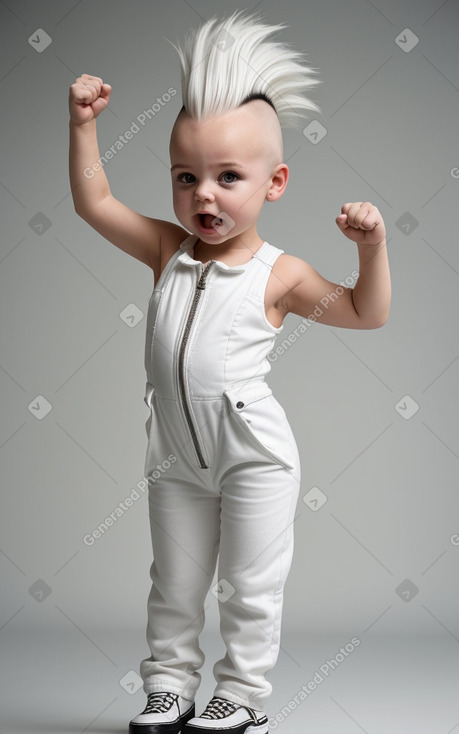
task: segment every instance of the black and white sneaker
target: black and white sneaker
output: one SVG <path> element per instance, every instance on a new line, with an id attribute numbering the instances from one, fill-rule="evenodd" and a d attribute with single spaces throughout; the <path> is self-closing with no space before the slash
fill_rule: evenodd
<path id="1" fill-rule="evenodd" d="M 202 714 L 198 717 L 190 719 L 185 726 L 183 734 L 233 734 L 268 734 L 268 719 L 264 713 L 235 703 L 219 697 L 213 697 Z"/>
<path id="2" fill-rule="evenodd" d="M 195 716 L 195 707 L 194 702 L 183 698 L 174 693 L 161 691 L 148 694 L 147 704 L 143 712 L 134 717 L 129 724 L 129 734 L 179 734 L 184 728 L 187 721 Z"/>

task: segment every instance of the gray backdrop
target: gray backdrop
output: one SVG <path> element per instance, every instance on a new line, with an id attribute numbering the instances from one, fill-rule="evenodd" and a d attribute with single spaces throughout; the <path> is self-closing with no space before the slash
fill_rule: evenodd
<path id="1" fill-rule="evenodd" d="M 291 176 L 284 198 L 264 208 L 258 233 L 271 243 L 309 262 L 331 281 L 345 280 L 358 265 L 356 248 L 338 229 L 334 220 L 344 202 L 369 200 L 379 207 L 386 222 L 393 287 L 391 318 L 381 330 L 353 331 L 313 324 L 274 360 L 268 380 L 291 422 L 302 457 L 303 481 L 297 510 L 295 555 L 285 594 L 284 631 L 307 635 L 335 635 L 343 642 L 370 634 L 400 640 L 412 635 L 445 643 L 456 663 L 459 642 L 458 355 L 457 323 L 459 258 L 457 245 L 459 68 L 457 0 L 314 0 L 306 2 L 263 0 L 246 8 L 260 11 L 268 22 L 289 25 L 278 37 L 304 51 L 324 82 L 312 92 L 321 109 L 309 131 L 284 130 L 285 157 Z M 147 652 L 144 637 L 151 556 L 147 499 L 143 492 L 91 546 L 86 538 L 132 493 L 142 476 L 146 445 L 143 358 L 146 308 L 153 285 L 151 270 L 107 242 L 74 213 L 68 178 L 68 87 L 84 72 L 100 76 L 113 87 L 109 108 L 97 119 L 101 154 L 136 124 L 139 129 L 104 166 L 114 195 L 138 212 L 174 221 L 170 188 L 168 146 L 170 130 L 181 104 L 179 93 L 141 124 L 138 118 L 172 87 L 180 91 L 179 59 L 170 43 L 214 13 L 228 14 L 243 5 L 232 0 L 148 2 L 8 0 L 0 3 L 2 110 L 0 196 L 2 219 L 0 290 L 2 420 L 1 425 L 0 658 L 8 652 L 30 684 L 40 672 L 14 657 L 9 639 L 27 639 L 32 662 L 34 641 L 51 630 L 72 660 L 78 650 L 83 668 L 94 654 L 117 665 L 115 648 L 104 641 L 107 630 L 131 631 L 136 642 L 127 666 L 116 668 L 118 680 Z M 217 629 L 217 601 L 210 592 L 207 607 L 208 627 Z M 289 314 L 279 345 L 301 320 Z"/>

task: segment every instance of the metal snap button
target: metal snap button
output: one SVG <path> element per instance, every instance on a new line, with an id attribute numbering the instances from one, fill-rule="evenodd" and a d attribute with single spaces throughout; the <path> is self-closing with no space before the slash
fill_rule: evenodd
<path id="1" fill-rule="evenodd" d="M 239 400 L 236 404 L 236 407 L 239 408 L 239 409 L 244 407 L 244 403 L 240 401 Z"/>

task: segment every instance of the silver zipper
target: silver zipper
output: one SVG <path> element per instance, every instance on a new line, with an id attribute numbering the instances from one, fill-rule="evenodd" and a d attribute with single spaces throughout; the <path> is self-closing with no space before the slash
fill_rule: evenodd
<path id="1" fill-rule="evenodd" d="M 197 283 L 194 296 L 183 333 L 178 356 L 178 377 L 179 391 L 185 416 L 201 468 L 208 468 L 199 442 L 196 429 L 194 425 L 190 407 L 187 399 L 185 383 L 185 353 L 188 340 L 192 325 L 194 320 L 201 295 L 206 286 L 206 278 L 210 268 L 215 261 L 211 260 L 202 271 Z"/>

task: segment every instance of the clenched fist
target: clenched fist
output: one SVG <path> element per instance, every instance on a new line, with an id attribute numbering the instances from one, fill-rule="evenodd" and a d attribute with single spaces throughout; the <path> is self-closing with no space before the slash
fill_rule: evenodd
<path id="1" fill-rule="evenodd" d="M 70 119 L 76 124 L 85 124 L 98 116 L 105 108 L 108 104 L 111 92 L 111 85 L 105 84 L 101 78 L 83 73 L 70 87 L 69 94 L 69 105 Z"/>
<path id="2" fill-rule="evenodd" d="M 385 240 L 386 235 L 386 231 L 383 219 L 377 207 L 368 202 L 345 203 L 341 208 L 341 214 L 335 219 L 336 223 L 344 235 L 358 244 L 378 245 Z"/>

